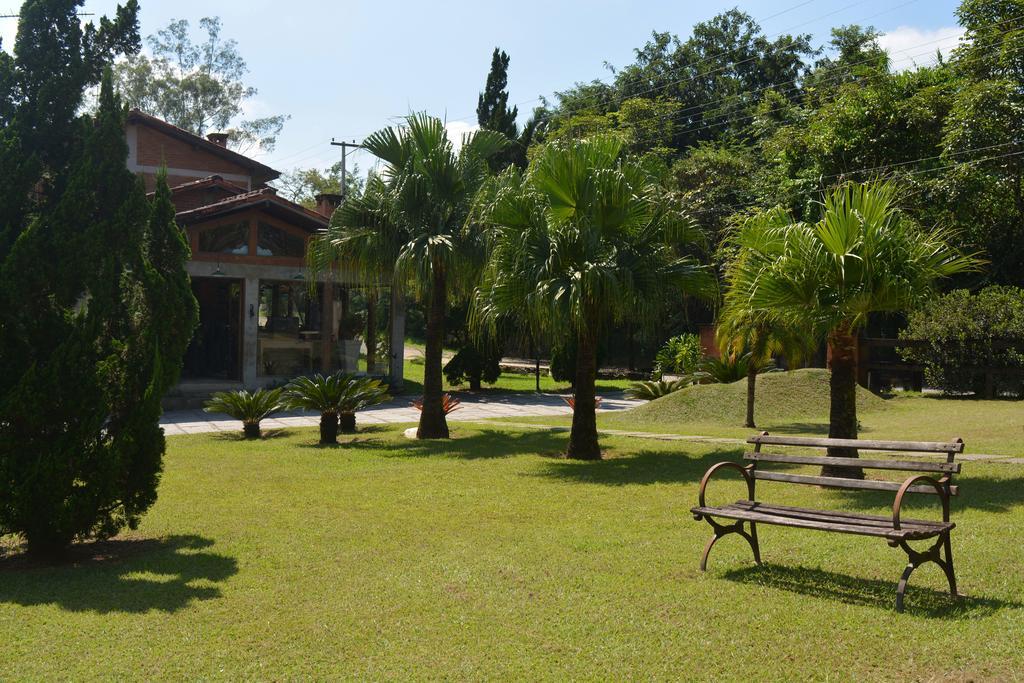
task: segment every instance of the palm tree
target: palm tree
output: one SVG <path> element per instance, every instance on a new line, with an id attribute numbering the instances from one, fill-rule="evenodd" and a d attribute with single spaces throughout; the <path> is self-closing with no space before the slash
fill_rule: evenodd
<path id="1" fill-rule="evenodd" d="M 490 325 L 509 316 L 523 321 L 530 330 L 543 330 L 561 339 L 575 335 L 577 350 L 574 415 L 567 454 L 571 458 L 600 459 L 595 410 L 596 350 L 599 336 L 606 324 L 627 319 L 653 320 L 664 305 L 689 293 L 710 295 L 715 282 L 706 269 L 678 250 L 695 238 L 694 226 L 667 199 L 655 176 L 640 163 L 623 159 L 623 142 L 611 136 L 550 145 L 541 150 L 523 176 L 515 168 L 506 170 L 491 187 L 480 219 L 490 227 L 488 260 L 475 295 L 472 317 L 476 325 Z"/>
<path id="2" fill-rule="evenodd" d="M 810 353 L 812 335 L 802 327 L 766 311 L 753 310 L 740 295 L 742 289 L 730 287 L 726 292 L 724 305 L 718 316 L 716 332 L 721 352 L 737 358 L 746 356 L 745 373 L 747 382 L 745 427 L 755 428 L 756 376 L 774 365 L 774 356 L 784 355 L 790 364 L 802 362 Z M 761 224 L 760 229 L 780 223 L 780 219 L 785 220 L 785 216 L 776 209 L 750 219 Z M 726 266 L 725 280 L 730 283 L 739 275 L 734 272 L 741 259 L 736 259 Z"/>
<path id="3" fill-rule="evenodd" d="M 933 294 L 940 279 L 976 268 L 978 261 L 955 250 L 944 230 L 921 230 L 898 211 L 896 186 L 882 182 L 844 184 L 826 193 L 822 218 L 815 223 L 795 222 L 788 213 L 778 208 L 744 224 L 734 239 L 738 252 L 728 271 L 729 291 L 726 298 L 745 314 L 809 331 L 814 340 L 827 340 L 831 358 L 829 437 L 856 439 L 858 434 L 856 407 L 856 333 L 872 312 L 909 310 Z M 829 455 L 856 457 L 856 449 L 831 449 Z M 850 476 L 849 467 L 824 472 L 834 476 Z"/>
<path id="4" fill-rule="evenodd" d="M 487 159 L 510 143 L 505 136 L 489 130 L 465 135 L 457 154 L 440 119 L 417 113 L 406 118 L 405 126 L 385 128 L 367 137 L 362 146 L 385 163 L 383 174 L 361 216 L 340 211 L 333 236 L 321 240 L 322 254 L 313 258 L 321 266 L 332 261 L 353 263 L 364 276 L 382 265 L 391 265 L 395 284 L 406 285 L 428 300 L 427 312 L 423 408 L 417 433 L 417 438 L 447 438 L 449 433 L 442 406 L 442 348 L 449 289 L 461 286 L 468 291 L 477 271 L 474 265 L 478 239 L 466 223 L 474 198 L 490 171 Z"/>
<path id="5" fill-rule="evenodd" d="M 404 306 L 405 286 L 397 276 L 395 266 L 401 246 L 407 241 L 407 233 L 390 219 L 390 199 L 388 186 L 379 175 L 371 173 L 361 193 L 349 195 L 346 200 L 333 214 L 328 227 L 312 239 L 307 250 L 307 265 L 311 273 L 310 282 L 315 282 L 336 267 L 354 275 L 365 289 L 367 301 L 367 373 L 374 374 L 378 346 L 376 336 L 376 303 L 383 287 L 390 287 L 392 317 Z"/>

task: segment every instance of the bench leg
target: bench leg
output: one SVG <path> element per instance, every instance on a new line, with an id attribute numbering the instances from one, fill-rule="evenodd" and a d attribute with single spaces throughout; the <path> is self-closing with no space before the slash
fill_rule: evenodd
<path id="1" fill-rule="evenodd" d="M 760 552 L 755 523 L 750 521 L 750 533 L 743 529 L 744 520 L 739 520 L 732 524 L 724 525 L 715 522 L 711 517 L 706 517 L 708 523 L 712 526 L 714 533 L 705 546 L 700 562 L 700 571 L 706 571 L 707 561 L 710 551 L 717 541 L 727 535 L 735 533 L 743 537 L 751 547 L 757 564 L 761 564 Z"/>
<path id="2" fill-rule="evenodd" d="M 933 562 L 941 568 L 946 576 L 950 588 L 950 592 L 953 597 L 958 597 L 951 546 L 950 533 L 946 532 L 939 537 L 935 544 L 925 551 L 918 551 L 912 548 L 904 540 L 898 544 L 908 554 L 908 563 L 902 574 L 897 587 L 896 602 L 896 612 L 904 612 L 904 594 L 909 579 L 914 570 L 923 564 L 929 562 Z"/>

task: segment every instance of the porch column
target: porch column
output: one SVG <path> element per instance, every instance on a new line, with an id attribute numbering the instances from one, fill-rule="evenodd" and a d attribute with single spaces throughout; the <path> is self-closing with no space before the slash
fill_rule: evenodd
<path id="1" fill-rule="evenodd" d="M 326 374 L 334 371 L 334 350 L 336 341 L 335 304 L 335 287 L 332 279 L 328 276 L 323 283 L 322 309 L 320 330 L 321 342 L 321 371 Z"/>
<path id="2" fill-rule="evenodd" d="M 404 385 L 404 345 L 405 323 L 405 297 L 393 286 L 391 292 L 390 319 L 390 349 L 389 382 L 393 391 L 400 391 Z"/>
<path id="3" fill-rule="evenodd" d="M 242 355 L 242 378 L 245 388 L 255 388 L 258 384 L 258 348 L 257 344 L 259 315 L 259 279 L 254 277 L 246 277 L 244 281 L 243 332 Z"/>

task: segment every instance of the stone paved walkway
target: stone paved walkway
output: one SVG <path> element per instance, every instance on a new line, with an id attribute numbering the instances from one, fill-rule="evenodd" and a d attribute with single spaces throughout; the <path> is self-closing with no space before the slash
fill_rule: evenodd
<path id="1" fill-rule="evenodd" d="M 463 405 L 447 417 L 451 421 L 472 421 L 494 418 L 567 415 L 571 411 L 559 394 L 510 393 L 480 394 L 456 393 Z M 229 431 L 240 430 L 239 422 L 222 415 L 207 413 L 201 410 L 166 411 L 160 421 L 167 435 Z M 402 398 L 358 412 L 357 425 L 412 422 L 419 421 L 419 412 L 410 405 L 411 398 Z M 308 412 L 286 412 L 262 421 L 262 426 L 268 430 L 290 427 L 310 427 L 319 425 L 319 415 Z M 609 412 L 627 409 L 643 402 L 626 398 L 621 394 L 604 395 L 598 412 Z"/>
<path id="2" fill-rule="evenodd" d="M 559 394 L 511 393 L 479 394 L 456 393 L 463 406 L 448 416 L 449 421 L 464 421 L 469 422 L 487 420 L 488 424 L 521 429 L 545 429 L 555 431 L 569 430 L 569 427 L 523 423 L 501 422 L 500 418 L 568 415 L 571 411 Z M 207 413 L 201 410 L 166 411 L 160 421 L 167 435 L 235 431 L 240 429 L 239 422 L 221 415 Z M 357 425 L 418 422 L 420 412 L 411 406 L 408 396 L 357 413 Z M 651 432 L 601 429 L 602 434 L 671 441 L 683 441 L 742 445 L 745 440 L 735 438 L 655 433 Z M 309 412 L 285 412 L 263 421 L 262 426 L 266 429 L 278 429 L 292 427 L 314 427 L 319 425 L 319 415 Z M 629 399 L 620 393 L 604 395 L 598 412 L 621 411 L 641 404 L 645 401 Z M 965 453 L 956 458 L 962 461 L 983 461 L 1024 466 L 1024 458 L 997 454 Z"/>

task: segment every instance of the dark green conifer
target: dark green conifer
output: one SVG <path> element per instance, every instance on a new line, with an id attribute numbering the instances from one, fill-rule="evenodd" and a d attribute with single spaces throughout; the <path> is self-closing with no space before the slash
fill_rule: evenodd
<path id="1" fill-rule="evenodd" d="M 19 180 L 0 189 L 0 452 L 0 534 L 20 534 L 34 555 L 57 556 L 75 539 L 109 537 L 126 526 L 135 528 L 142 513 L 155 501 L 165 443 L 158 422 L 162 393 L 174 381 L 197 313 L 183 265 L 188 253 L 174 224 L 165 183 L 150 208 L 140 181 L 125 166 L 128 150 L 124 134 L 124 113 L 115 96 L 108 71 L 103 77 L 96 116 L 77 116 L 84 89 L 97 81 L 104 64 L 138 42 L 135 0 L 118 9 L 116 21 L 101 20 L 99 30 L 79 25 L 79 0 L 29 0 L 23 7 L 14 59 L 0 62 L 0 80 L 16 82 L 16 92 L 0 106 L 0 167 Z"/>

